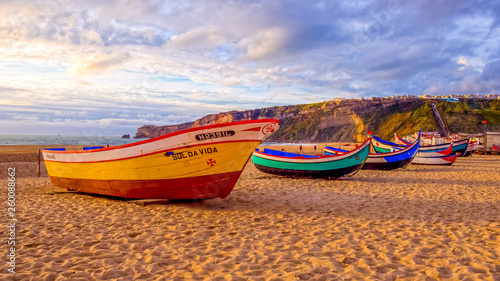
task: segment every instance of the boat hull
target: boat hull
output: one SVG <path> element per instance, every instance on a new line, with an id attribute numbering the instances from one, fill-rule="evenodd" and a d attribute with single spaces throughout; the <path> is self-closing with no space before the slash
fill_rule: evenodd
<path id="1" fill-rule="evenodd" d="M 448 148 L 442 150 L 432 151 L 419 150 L 416 156 L 417 157 L 421 158 L 438 157 L 448 156 L 448 155 L 452 154 L 453 150 L 453 147 L 451 143 Z"/>
<path id="2" fill-rule="evenodd" d="M 453 143 L 453 152 L 451 153 L 457 153 L 458 155 L 459 156 L 465 154 L 465 153 L 467 150 L 468 145 L 469 141 L 469 139 L 465 139 Z"/>
<path id="3" fill-rule="evenodd" d="M 181 131 L 141 142 L 121 146 L 85 151 L 43 151 L 47 169 L 53 185 L 87 193 L 128 198 L 147 199 L 204 199 L 220 197 L 224 198 L 231 192 L 254 149 L 269 135 L 279 128 L 279 121 L 272 119 L 245 121 L 207 126 Z"/>
<path id="4" fill-rule="evenodd" d="M 416 165 L 452 165 L 455 161 L 458 155 L 459 154 L 452 154 L 452 155 L 441 157 L 429 157 L 427 158 L 415 157 L 411 164 Z"/>
<path id="5" fill-rule="evenodd" d="M 242 171 L 237 171 L 220 174 L 185 178 L 150 180 L 106 180 L 82 179 L 55 177 L 50 177 L 53 185 L 73 190 L 77 190 L 84 193 L 97 194 L 117 197 L 141 199 L 147 198 L 152 199 L 157 199 L 161 198 L 168 199 L 206 199 L 219 197 L 224 198 L 231 192 L 239 177 Z"/>
<path id="6" fill-rule="evenodd" d="M 405 166 L 409 165 L 417 154 L 419 149 L 420 139 L 419 137 L 414 143 L 403 149 L 397 151 L 384 153 L 370 153 L 367 160 L 362 168 L 368 170 L 392 170 L 405 167 Z M 374 143 L 374 139 L 372 139 L 372 145 L 375 149 Z"/>
<path id="7" fill-rule="evenodd" d="M 392 170 L 405 167 L 411 163 L 413 159 L 413 157 L 407 159 L 393 162 L 386 162 L 378 161 L 374 159 L 371 160 L 370 158 L 366 161 L 362 168 L 364 170 Z"/>
<path id="8" fill-rule="evenodd" d="M 476 150 L 478 145 L 477 141 L 474 141 L 472 142 L 467 145 L 467 149 L 465 153 L 461 156 L 465 157 L 472 156 L 472 155 L 475 151 Z"/>
<path id="9" fill-rule="evenodd" d="M 282 176 L 292 177 L 309 178 L 324 178 L 335 179 L 354 172 L 360 169 L 362 164 L 355 165 L 343 168 L 334 169 L 326 170 L 304 170 L 277 168 L 256 164 L 254 163 L 255 167 L 260 171 L 266 173 Z"/>

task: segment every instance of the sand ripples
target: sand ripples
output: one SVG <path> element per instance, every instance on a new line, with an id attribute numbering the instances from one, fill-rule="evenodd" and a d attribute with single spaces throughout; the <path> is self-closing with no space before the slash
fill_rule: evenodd
<path id="1" fill-rule="evenodd" d="M 249 163 L 235 189 L 227 199 L 213 199 L 192 204 L 176 203 L 141 206 L 111 199 L 74 193 L 58 193 L 47 178 L 19 178 L 18 187 L 19 220 L 16 271 L 17 280 L 136 280 L 329 280 L 351 278 L 355 280 L 377 279 L 386 280 L 464 279 L 499 280 L 500 274 L 500 159 L 494 156 L 460 159 L 452 167 L 411 166 L 407 169 L 388 172 L 361 171 L 354 177 L 336 181 L 281 178 L 260 173 Z M 14 280 L 3 267 L 0 276 Z M 4 237 L 8 234 L 3 227 L 0 233 Z M 0 199 L 5 201 L 5 193 Z"/>

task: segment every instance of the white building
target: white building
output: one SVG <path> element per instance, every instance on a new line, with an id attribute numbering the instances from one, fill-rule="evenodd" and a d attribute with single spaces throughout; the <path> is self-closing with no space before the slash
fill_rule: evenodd
<path id="1" fill-rule="evenodd" d="M 427 99 L 432 98 L 432 96 L 428 95 L 420 95 L 417 97 Z"/>
<path id="2" fill-rule="evenodd" d="M 433 137 L 432 140 L 432 145 L 439 145 L 444 143 L 444 138 L 442 137 Z"/>

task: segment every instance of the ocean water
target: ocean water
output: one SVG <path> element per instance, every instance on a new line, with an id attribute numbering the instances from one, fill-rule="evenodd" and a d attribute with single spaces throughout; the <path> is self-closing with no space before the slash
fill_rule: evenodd
<path id="1" fill-rule="evenodd" d="M 0 145 L 105 145 L 119 145 L 131 143 L 143 140 L 145 139 L 123 139 L 119 136 L 79 136 L 57 135 L 0 135 Z M 309 143 L 283 143 L 263 142 L 261 146 L 269 146 L 273 145 L 286 146 L 313 145 Z"/>
<path id="2" fill-rule="evenodd" d="M 263 146 L 297 146 L 297 147 L 301 145 L 305 146 L 309 146 L 317 144 L 318 143 L 288 143 L 270 142 L 264 142 L 260 145 Z"/>
<path id="3" fill-rule="evenodd" d="M 0 135 L 0 145 L 104 145 L 120 145 L 139 141 L 142 139 L 123 139 L 119 136 L 78 136 L 56 135 Z"/>

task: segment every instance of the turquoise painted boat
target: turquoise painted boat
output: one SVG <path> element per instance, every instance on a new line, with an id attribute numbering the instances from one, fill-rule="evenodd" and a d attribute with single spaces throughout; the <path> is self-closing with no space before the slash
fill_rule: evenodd
<path id="1" fill-rule="evenodd" d="M 362 145 L 346 153 L 339 155 L 306 155 L 286 152 L 268 149 L 261 151 L 257 149 L 252 155 L 252 161 L 257 169 L 263 172 L 281 176 L 315 178 L 326 178 L 335 179 L 358 171 L 363 165 L 368 157 L 369 151 L 370 139 L 367 139 Z"/>

